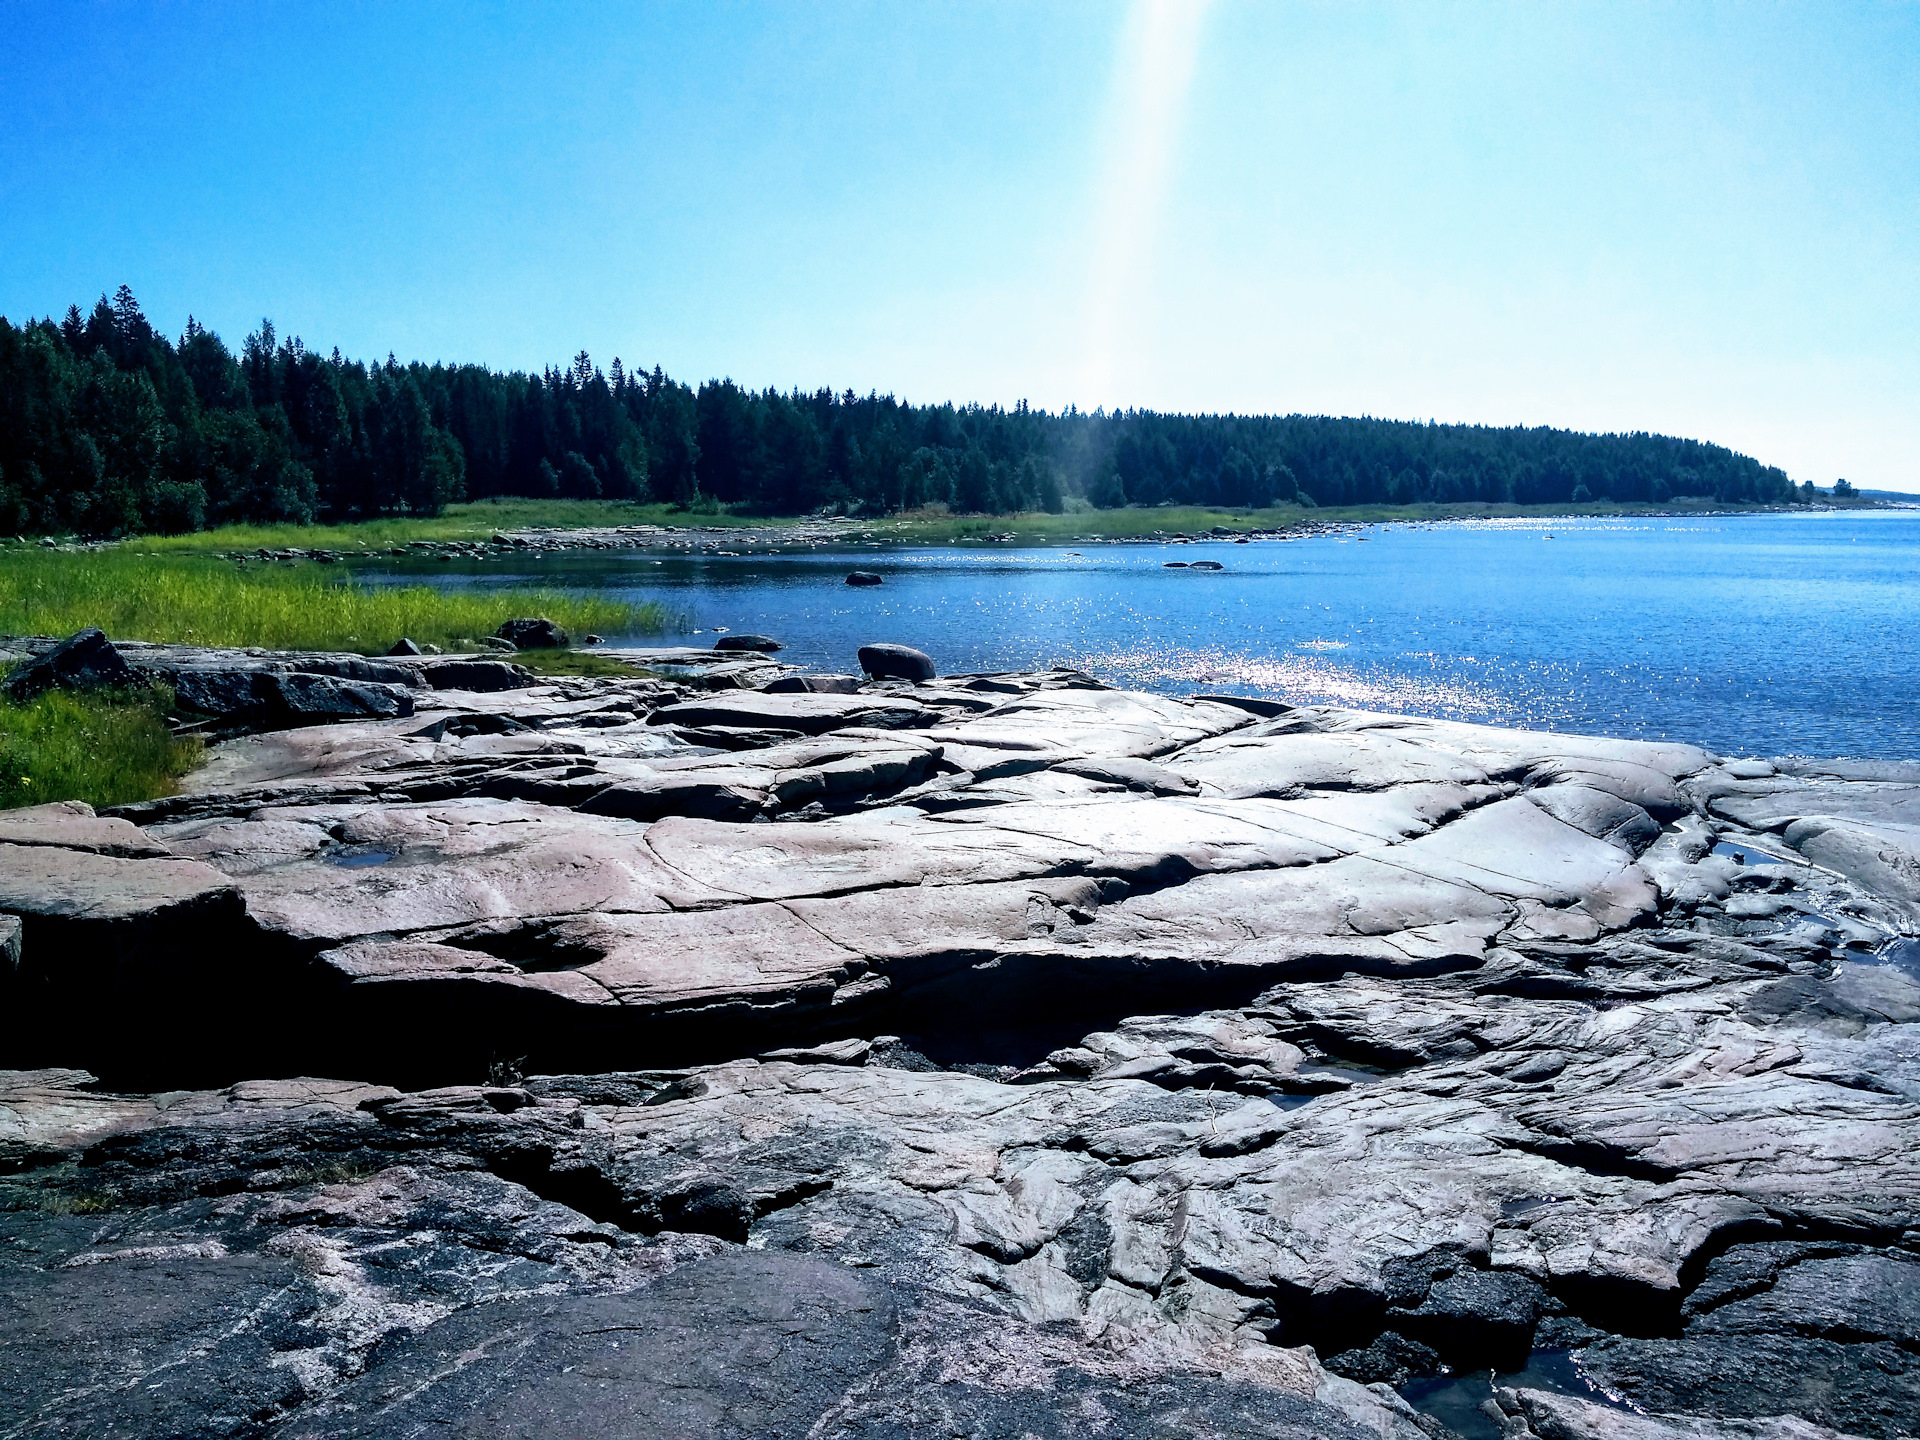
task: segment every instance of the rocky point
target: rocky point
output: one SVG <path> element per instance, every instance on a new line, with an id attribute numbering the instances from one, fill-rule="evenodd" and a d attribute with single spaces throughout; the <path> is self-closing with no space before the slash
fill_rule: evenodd
<path id="1" fill-rule="evenodd" d="M 632 676 L 541 678 L 502 658 L 309 656 L 122 645 L 122 664 L 172 685 L 218 742 L 179 795 L 98 815 L 77 803 L 0 813 L 0 1276 L 0 1435 L 371 1437 L 438 1435 L 1350 1437 L 1354 1440 L 1912 1436 L 1920 1417 L 1920 943 L 1920 764 L 1722 758 L 1694 746 L 1527 732 L 1248 699 L 1127 693 L 1073 671 L 893 679 L 803 676 L 760 649 L 623 652 Z M 1477 1405 L 1409 1404 L 1457 1382 Z"/>

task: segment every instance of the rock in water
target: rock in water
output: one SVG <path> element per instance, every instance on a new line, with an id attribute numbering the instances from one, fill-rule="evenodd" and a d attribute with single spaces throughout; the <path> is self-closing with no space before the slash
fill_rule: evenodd
<path id="1" fill-rule="evenodd" d="M 386 654 L 390 656 L 420 656 L 423 652 L 421 647 L 410 638 L 402 637 Z"/>
<path id="2" fill-rule="evenodd" d="M 137 684 L 139 678 L 99 628 L 84 629 L 18 669 L 8 682 L 8 692 L 15 701 L 26 701 L 52 688 L 86 689 Z"/>
<path id="3" fill-rule="evenodd" d="M 875 572 L 861 571 L 856 570 L 847 575 L 845 583 L 850 586 L 862 587 L 877 586 L 883 584 L 883 577 Z"/>
<path id="4" fill-rule="evenodd" d="M 859 647 L 858 660 L 864 672 L 876 678 L 893 678 L 917 681 L 931 680 L 937 675 L 932 659 L 922 651 L 898 644 L 881 643 Z"/>
<path id="5" fill-rule="evenodd" d="M 571 640 L 568 634 L 551 620 L 543 618 L 519 618 L 504 622 L 495 632 L 496 637 L 509 641 L 518 649 L 559 648 L 567 646 Z"/>
<path id="6" fill-rule="evenodd" d="M 730 634 L 722 637 L 715 643 L 714 649 L 721 651 L 741 651 L 767 653 L 777 652 L 784 648 L 780 642 L 768 636 L 753 634 Z"/>

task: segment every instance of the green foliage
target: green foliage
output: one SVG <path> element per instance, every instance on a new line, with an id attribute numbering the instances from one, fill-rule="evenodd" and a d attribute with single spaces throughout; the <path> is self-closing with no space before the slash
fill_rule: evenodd
<path id="1" fill-rule="evenodd" d="M 629 373 L 617 358 L 604 372 L 586 354 L 536 375 L 468 365 L 372 363 L 320 356 L 263 321 L 236 355 L 192 320 L 177 345 L 155 332 L 125 287 L 86 316 L 0 325 L 0 534 L 189 532 L 204 526 L 435 517 L 463 496 L 665 503 L 697 514 L 731 506 L 770 516 L 829 511 L 877 516 L 935 506 L 966 514 L 1061 513 L 1081 499 L 1100 509 L 1163 504 L 1241 507 L 1513 504 L 1656 503 L 1689 496 L 1729 505 L 1799 499 L 1782 471 L 1710 443 L 1644 434 L 1586 435 L 1554 429 L 1423 424 L 1360 418 L 1035 411 L 1028 406 L 914 405 L 880 394 L 750 391 L 723 379 L 691 387 L 654 371 Z"/>
<path id="2" fill-rule="evenodd" d="M 96 624 L 111 637 L 214 645 L 381 652 L 402 636 L 451 648 L 457 640 L 489 635 L 507 618 L 545 615 L 572 633 L 636 634 L 662 630 L 667 617 L 657 605 L 636 606 L 589 596 L 541 590 L 445 591 L 427 586 L 363 587 L 318 564 L 236 566 L 213 558 L 116 549 L 82 554 L 21 548 L 0 556 L 0 633 L 62 635 Z"/>
<path id="3" fill-rule="evenodd" d="M 66 800 L 81 800 L 97 807 L 134 802 L 170 793 L 198 756 L 201 742 L 191 737 L 175 737 L 166 720 L 172 697 L 162 690 L 74 692 L 54 690 L 22 705 L 0 699 L 0 809 Z"/>

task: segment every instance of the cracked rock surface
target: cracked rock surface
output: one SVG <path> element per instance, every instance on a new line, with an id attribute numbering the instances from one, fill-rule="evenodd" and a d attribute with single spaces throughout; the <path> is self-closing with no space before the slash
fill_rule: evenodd
<path id="1" fill-rule="evenodd" d="M 1117 691 L 1069 671 L 763 692 L 782 666 L 670 655 L 629 679 L 568 678 L 479 691 L 409 683 L 414 714 L 260 731 L 222 741 L 182 795 L 101 817 L 71 804 L 0 815 L 6 1049 L 0 1083 L 1 1435 L 1423 1436 L 1447 1431 L 1394 1387 L 1569 1352 L 1580 1394 L 1501 1381 L 1471 1433 L 1519 1437 L 1907 1437 L 1920 1417 L 1920 995 L 1909 934 L 1920 917 L 1920 766 L 1722 759 L 1698 748 Z"/>

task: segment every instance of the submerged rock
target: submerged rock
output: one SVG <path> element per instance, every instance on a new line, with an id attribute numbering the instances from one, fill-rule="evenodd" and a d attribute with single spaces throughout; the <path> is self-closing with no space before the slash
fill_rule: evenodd
<path id="1" fill-rule="evenodd" d="M 849 573 L 846 578 L 845 583 L 850 586 L 859 587 L 866 587 L 877 586 L 883 584 L 883 578 L 880 574 L 873 572 L 856 570 Z"/>
<path id="2" fill-rule="evenodd" d="M 726 634 L 716 641 L 714 648 L 720 651 L 742 651 L 764 653 L 777 652 L 784 648 L 780 642 L 768 636 L 746 633 Z"/>

